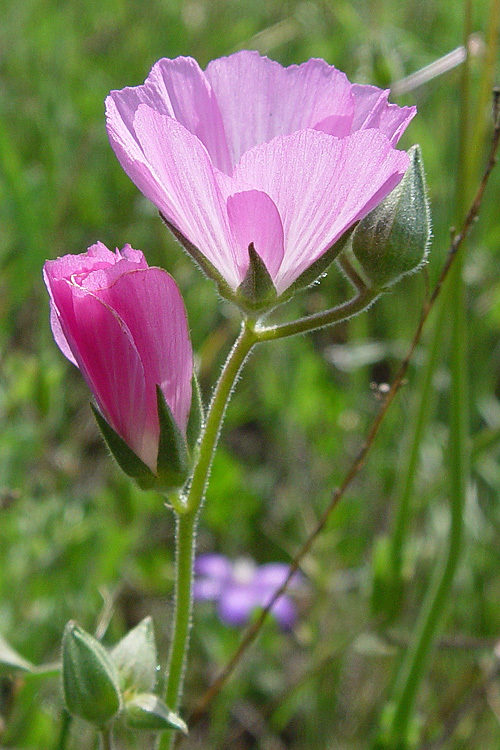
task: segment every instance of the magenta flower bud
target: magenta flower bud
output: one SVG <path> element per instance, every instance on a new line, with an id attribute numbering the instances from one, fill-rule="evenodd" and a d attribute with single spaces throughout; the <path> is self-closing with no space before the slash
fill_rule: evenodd
<path id="1" fill-rule="evenodd" d="M 179 290 L 170 275 L 162 269 L 148 266 L 143 254 L 127 245 L 120 251 L 112 252 L 98 242 L 81 255 L 69 255 L 44 263 L 44 278 L 50 297 L 52 331 L 57 344 L 65 356 L 80 369 L 95 398 L 100 413 L 112 429 L 154 474 L 157 470 L 160 429 L 157 389 L 162 394 L 179 434 L 185 438 L 191 404 L 193 360 L 185 310 Z"/>
<path id="2" fill-rule="evenodd" d="M 144 85 L 111 92 L 106 101 L 108 137 L 120 163 L 139 189 L 157 206 L 170 228 L 206 273 L 218 282 L 221 293 L 248 309 L 267 309 L 317 278 L 341 250 L 340 240 L 356 222 L 368 214 L 401 180 L 409 163 L 407 154 L 394 148 L 416 110 L 388 103 L 388 92 L 369 86 L 351 84 L 343 73 L 318 58 L 286 68 L 252 51 L 243 51 L 211 62 L 203 72 L 193 58 L 162 59 L 154 65 Z"/>

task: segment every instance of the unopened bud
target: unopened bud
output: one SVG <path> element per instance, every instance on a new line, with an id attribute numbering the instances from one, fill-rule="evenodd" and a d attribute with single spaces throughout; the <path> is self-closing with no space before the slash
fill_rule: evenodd
<path id="1" fill-rule="evenodd" d="M 71 620 L 65 628 L 62 645 L 62 673 L 64 697 L 69 712 L 84 719 L 97 727 L 101 727 L 108 723 L 121 709 L 121 697 L 117 670 L 108 653 L 100 643 Z"/>
<path id="2" fill-rule="evenodd" d="M 425 178 L 420 148 L 417 144 L 408 151 L 410 164 L 400 184 L 373 210 L 357 225 L 352 237 L 352 249 L 362 268 L 363 273 L 373 288 L 381 289 L 397 282 L 403 276 L 416 270 L 423 265 L 427 256 L 431 231 L 431 225 Z"/>

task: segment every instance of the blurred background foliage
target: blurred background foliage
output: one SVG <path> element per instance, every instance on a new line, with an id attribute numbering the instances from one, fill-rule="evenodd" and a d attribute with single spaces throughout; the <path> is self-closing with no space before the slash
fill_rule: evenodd
<path id="1" fill-rule="evenodd" d="M 34 664 L 56 661 L 63 628 L 70 617 L 111 643 L 150 612 L 165 654 L 172 587 L 173 522 L 158 496 L 132 488 L 109 459 L 89 409 L 89 395 L 79 373 L 64 360 L 51 338 L 41 269 L 44 259 L 82 251 L 99 239 L 112 248 L 129 242 L 174 275 L 185 297 L 203 392 L 207 398 L 238 327 L 237 317 L 166 232 L 155 211 L 123 173 L 107 142 L 102 102 L 110 89 L 141 83 L 157 58 L 191 54 L 204 66 L 210 59 L 244 48 L 256 49 L 286 65 L 319 56 L 346 72 L 351 80 L 388 87 L 462 45 L 463 9 L 457 3 L 381 0 L 167 0 L 87 2 L 83 0 L 2 0 L 0 50 L 0 635 Z M 404 651 L 432 570 L 447 533 L 449 500 L 446 483 L 449 333 L 445 323 L 430 392 L 429 418 L 419 446 L 419 466 L 404 557 L 405 594 L 396 618 L 386 627 L 371 593 L 374 541 L 392 527 L 406 446 L 429 338 L 427 331 L 414 357 L 406 384 L 388 416 L 366 466 L 302 565 L 309 585 L 299 601 L 301 617 L 292 633 L 280 633 L 272 623 L 182 748 L 290 750 L 366 748 L 400 654 Z M 199 550 L 253 558 L 259 562 L 290 559 L 312 528 L 358 449 L 379 405 L 378 388 L 391 381 L 416 325 L 427 288 L 443 264 L 456 214 L 460 68 L 456 67 L 395 99 L 400 104 L 417 103 L 418 113 L 400 145 L 422 144 L 433 212 L 433 251 L 426 272 L 404 280 L 364 315 L 328 331 L 260 347 L 248 363 L 231 404 L 211 479 L 198 537 Z M 496 666 L 493 647 L 500 632 L 499 461 L 500 395 L 500 233 L 497 172 L 468 247 L 464 273 L 467 288 L 471 447 L 471 467 L 461 562 L 441 638 L 419 698 L 421 748 L 497 748 L 500 741 L 500 685 L 491 675 Z M 59 683 L 5 673 L 0 684 L 0 744 L 6 748 L 56 749 L 62 720 Z M 472 29 L 477 36 L 470 67 L 476 131 L 471 181 L 480 171 L 492 122 L 489 90 L 498 73 L 495 46 L 498 36 L 497 1 L 474 0 Z M 185 702 L 185 716 L 238 643 L 239 633 L 220 624 L 209 605 L 196 606 Z M 350 291 L 334 268 L 320 284 L 290 303 L 282 313 L 289 317 L 333 306 Z M 93 734 L 77 722 L 68 747 L 93 748 Z M 147 739 L 128 739 L 128 747 L 149 748 Z"/>

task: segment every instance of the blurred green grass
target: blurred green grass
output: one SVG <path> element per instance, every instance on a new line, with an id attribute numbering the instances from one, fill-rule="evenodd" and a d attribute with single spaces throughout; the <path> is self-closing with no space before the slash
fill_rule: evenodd
<path id="1" fill-rule="evenodd" d="M 109 89 L 141 83 L 157 58 L 189 54 L 202 63 L 240 48 L 255 48 L 286 65 L 319 55 L 344 70 L 352 80 L 386 86 L 438 59 L 462 43 L 462 8 L 449 2 L 334 2 L 330 0 L 166 0 L 141 4 L 116 0 L 107 3 L 3 0 L 0 52 L 0 632 L 24 656 L 38 664 L 56 659 L 64 623 L 73 617 L 91 631 L 114 603 L 107 639 L 112 642 L 145 614 L 153 613 L 164 654 L 172 580 L 173 523 L 156 495 L 132 489 L 108 459 L 88 407 L 89 396 L 78 373 L 65 362 L 50 337 L 46 296 L 40 273 L 44 259 L 82 251 L 98 239 L 113 247 L 129 242 L 175 275 L 185 297 L 204 392 L 207 396 L 237 328 L 237 319 L 168 236 L 156 214 L 122 172 L 107 142 L 102 104 Z M 361 442 L 379 403 L 370 383 L 390 382 L 415 326 L 425 294 L 425 274 L 406 279 L 363 316 L 334 329 L 260 348 L 249 361 L 233 400 L 212 474 L 199 535 L 199 549 L 251 556 L 261 562 L 289 558 L 310 531 Z M 311 588 L 301 602 L 301 621 L 292 636 L 269 628 L 214 705 L 210 718 L 185 742 L 185 748 L 365 748 L 399 654 L 396 646 L 366 636 L 378 632 L 369 607 L 370 562 L 375 538 L 391 525 L 400 451 L 426 349 L 425 336 L 411 366 L 408 381 L 385 423 L 367 465 L 304 564 Z M 438 649 L 420 699 L 424 746 L 434 738 L 495 662 L 490 649 L 500 630 L 499 528 L 500 321 L 498 173 L 490 184 L 481 219 L 472 236 L 465 265 L 468 300 L 472 467 L 463 555 L 445 633 L 475 640 L 470 648 Z M 444 336 L 442 357 L 433 382 L 435 406 L 424 438 L 407 555 L 408 582 L 403 613 L 393 627 L 405 644 L 447 529 L 446 465 L 449 370 Z M 402 141 L 403 148 L 419 141 L 423 150 L 433 211 L 434 242 L 427 274 L 432 283 L 445 256 L 454 210 L 458 147 L 459 70 L 452 70 L 397 101 L 417 104 L 419 113 Z M 61 719 L 58 683 L 6 677 L 0 701 L 0 742 L 4 748 L 55 748 Z M 208 608 L 197 607 L 185 703 L 191 707 L 238 642 L 238 634 L 221 626 Z M 464 710 L 444 748 L 496 748 L 500 739 L 498 698 L 492 688 Z M 332 270 L 326 280 L 286 308 L 289 315 L 333 305 L 347 292 L 345 282 Z M 485 39 L 490 2 L 475 0 L 473 29 Z M 78 724 L 71 747 L 91 748 L 94 739 Z M 473 91 L 482 85 L 484 57 L 471 60 Z M 488 127 L 490 112 L 474 113 Z"/>

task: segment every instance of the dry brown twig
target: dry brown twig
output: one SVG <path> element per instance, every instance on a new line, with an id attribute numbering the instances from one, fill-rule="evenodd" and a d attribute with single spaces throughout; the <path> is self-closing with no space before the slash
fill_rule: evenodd
<path id="1" fill-rule="evenodd" d="M 285 592 L 290 581 L 326 524 L 331 514 L 363 466 L 376 436 L 388 410 L 402 385 L 415 349 L 420 340 L 425 325 L 446 280 L 458 251 L 464 242 L 479 214 L 488 180 L 495 164 L 500 140 L 500 116 L 499 112 L 500 90 L 495 89 L 493 107 L 495 122 L 488 160 L 475 195 L 459 232 L 453 235 L 446 260 L 431 295 L 424 303 L 420 319 L 407 354 L 402 362 L 391 387 L 382 402 L 376 417 L 365 440 L 340 486 L 333 493 L 329 503 L 313 531 L 298 552 L 291 564 L 288 576 L 282 586 L 276 590 L 272 598 L 251 626 L 247 628 L 236 651 L 198 703 L 189 720 L 188 725 L 192 726 L 200 720 L 211 702 L 220 691 L 232 673 L 247 649 L 255 640 L 275 603 Z"/>

